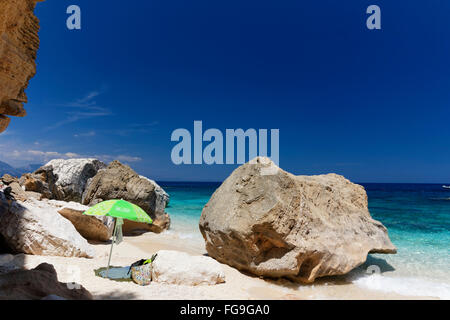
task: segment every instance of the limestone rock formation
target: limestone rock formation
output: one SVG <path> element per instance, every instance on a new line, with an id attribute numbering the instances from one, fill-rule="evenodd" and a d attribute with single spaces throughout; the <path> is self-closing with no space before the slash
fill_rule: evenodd
<path id="1" fill-rule="evenodd" d="M 44 167 L 46 166 L 40 168 L 33 173 L 27 173 L 21 176 L 19 180 L 20 185 L 28 192 L 33 192 L 41 194 L 43 198 L 50 199 L 62 199 L 64 195 L 60 187 L 56 186 L 57 177 L 53 173 L 52 167 Z"/>
<path id="2" fill-rule="evenodd" d="M 215 192 L 202 211 L 199 228 L 206 242 L 206 248 L 209 255 L 219 261 L 241 270 L 245 270 L 260 276 L 277 277 L 285 277 L 310 283 L 319 277 L 345 274 L 365 262 L 368 253 L 395 253 L 396 249 L 389 239 L 386 228 L 379 222 L 371 218 L 368 208 L 368 199 L 363 187 L 352 183 L 343 177 L 335 174 L 312 176 L 296 176 L 282 170 L 267 158 L 258 158 L 236 169 Z"/>
<path id="3" fill-rule="evenodd" d="M 0 300 L 4 299 L 13 300 L 27 300 L 50 299 L 55 299 L 55 297 L 71 300 L 93 300 L 92 294 L 79 284 L 79 287 L 59 282 L 55 268 L 51 264 L 43 263 L 33 269 L 29 270 L 17 270 L 9 272 L 5 274 L 0 274 Z"/>
<path id="4" fill-rule="evenodd" d="M 39 44 L 38 29 L 39 31 L 39 21 L 33 13 L 36 3 L 41 0 L 2 0 L 0 3 L 0 133 L 4 131 L 10 123 L 10 118 L 5 115 L 21 117 L 27 115 L 22 103 L 27 103 L 27 97 L 25 91 L 29 81 L 36 74 L 36 66 L 35 61 Z"/>
<path id="5" fill-rule="evenodd" d="M 43 201 L 38 201 L 34 199 L 29 199 L 25 202 L 15 201 L 5 201 L 3 197 L 0 197 L 0 233 L 7 244 L 14 251 L 28 254 L 73 257 L 81 257 L 92 258 L 95 254 L 95 250 L 77 231 L 70 221 L 61 216 L 57 211 L 57 209 Z"/>
<path id="6" fill-rule="evenodd" d="M 134 203 L 143 209 L 152 218 L 153 222 L 151 225 L 124 220 L 123 231 L 128 233 L 134 229 L 142 229 L 156 232 L 160 232 L 168 228 L 170 224 L 170 219 L 168 214 L 164 210 L 169 200 L 168 194 L 158 185 L 154 181 L 139 175 L 128 166 L 122 164 L 118 161 L 113 161 L 104 169 L 98 171 L 97 175 L 90 180 L 83 196 L 82 204 L 91 206 L 103 201 L 113 199 L 122 199 Z"/>
<path id="7" fill-rule="evenodd" d="M 160 250 L 155 260 L 152 264 L 152 281 L 169 284 L 186 285 L 194 286 L 197 285 L 213 285 L 225 282 L 225 276 L 221 265 L 212 258 L 204 256 L 191 256 L 188 254 L 183 252 L 164 250 Z"/>
<path id="8" fill-rule="evenodd" d="M 18 179 L 8 174 L 5 174 L 1 179 L 1 180 L 4 184 L 9 185 L 14 182 L 18 182 Z"/>
<path id="9" fill-rule="evenodd" d="M 0 179 L 2 183 L 10 188 L 10 195 L 15 198 L 14 199 L 22 201 L 25 201 L 28 197 L 27 193 L 23 190 L 19 183 L 19 179 L 15 178 L 8 174 L 6 174 Z"/>
<path id="10" fill-rule="evenodd" d="M 49 162 L 37 170 L 32 174 L 27 174 L 22 176 L 21 180 L 27 191 L 33 191 L 41 193 L 50 199 L 81 202 L 83 193 L 89 180 L 97 174 L 98 170 L 106 167 L 106 164 L 96 159 L 56 159 Z"/>
<path id="11" fill-rule="evenodd" d="M 114 227 L 114 221 L 112 217 L 106 216 L 93 216 L 83 215 L 83 212 L 90 208 L 75 202 L 69 202 L 50 200 L 49 203 L 57 208 L 59 214 L 70 221 L 74 226 L 81 236 L 88 240 L 103 241 L 108 241 L 112 235 Z"/>

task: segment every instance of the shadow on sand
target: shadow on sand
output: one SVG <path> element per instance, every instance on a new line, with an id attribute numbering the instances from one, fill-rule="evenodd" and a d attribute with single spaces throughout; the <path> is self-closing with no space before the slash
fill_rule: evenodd
<path id="1" fill-rule="evenodd" d="M 120 291 L 115 290 L 113 291 L 102 294 L 94 296 L 94 300 L 132 300 L 137 299 L 137 295 L 136 294 L 132 292 Z"/>
<path id="2" fill-rule="evenodd" d="M 374 273 L 372 267 L 376 266 L 375 270 L 381 274 L 394 271 L 396 269 L 385 260 L 381 258 L 374 257 L 369 254 L 365 263 L 349 272 L 350 273 L 344 275 L 328 276 L 318 278 L 312 283 L 304 283 L 299 281 L 295 281 L 289 278 L 280 278 L 260 277 L 244 270 L 239 270 L 240 273 L 249 277 L 263 279 L 265 282 L 286 288 L 295 290 L 301 287 L 308 287 L 326 285 L 346 285 L 350 284 L 355 280 L 359 278 L 369 276 Z M 204 256 L 208 256 L 208 254 L 204 254 Z"/>

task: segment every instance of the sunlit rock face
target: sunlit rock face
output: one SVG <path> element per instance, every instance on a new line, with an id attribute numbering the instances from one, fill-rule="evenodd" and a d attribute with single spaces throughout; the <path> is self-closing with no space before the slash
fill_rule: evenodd
<path id="1" fill-rule="evenodd" d="M 41 201 L 31 198 L 24 202 L 9 200 L 5 200 L 4 193 L 0 191 L 0 233 L 3 239 L 11 250 L 15 252 L 33 255 L 69 257 L 92 258 L 95 256 L 95 249 L 78 232 L 72 222 L 62 216 L 58 211 L 59 209 L 53 204 L 45 201 Z"/>
<path id="2" fill-rule="evenodd" d="M 122 199 L 130 202 L 142 208 L 153 220 L 152 224 L 141 223 L 128 220 L 124 220 L 123 231 L 126 233 L 132 233 L 139 230 L 144 231 L 150 231 L 158 233 L 168 229 L 170 225 L 170 218 L 165 209 L 169 201 L 169 195 L 154 181 L 138 174 L 128 166 L 121 163 L 116 160 L 109 164 L 106 168 L 99 170 L 97 174 L 89 181 L 83 194 L 82 201 L 84 205 L 92 206 L 103 201 L 115 199 Z"/>
<path id="3" fill-rule="evenodd" d="M 0 132 L 2 132 L 7 128 L 11 121 L 10 116 L 22 117 L 26 115 L 26 111 L 23 106 L 27 101 L 27 97 L 25 93 L 29 80 L 36 74 L 36 65 L 35 61 L 39 44 L 39 39 L 38 35 L 39 27 L 39 21 L 34 14 L 34 10 L 36 3 L 42 0 L 0 0 Z"/>
<path id="4" fill-rule="evenodd" d="M 373 219 L 369 213 L 367 194 L 362 186 L 352 183 L 341 175 L 332 174 L 313 176 L 297 176 L 280 169 L 269 158 L 258 158 L 236 169 L 215 192 L 202 211 L 199 227 L 204 238 L 209 256 L 238 269 L 250 272 L 256 275 L 275 278 L 284 277 L 297 281 L 309 283 L 320 277 L 346 274 L 366 261 L 368 253 L 395 253 L 396 249 L 389 239 L 387 230 L 382 223 Z"/>

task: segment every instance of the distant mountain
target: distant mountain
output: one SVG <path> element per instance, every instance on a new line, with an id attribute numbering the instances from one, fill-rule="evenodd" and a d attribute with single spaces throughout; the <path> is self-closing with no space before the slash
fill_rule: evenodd
<path id="1" fill-rule="evenodd" d="M 0 161 L 0 176 L 2 176 L 5 174 L 9 174 L 13 176 L 20 176 L 20 172 L 19 171 L 8 164 L 4 162 Z"/>
<path id="2" fill-rule="evenodd" d="M 0 177 L 4 175 L 5 174 L 9 174 L 16 177 L 20 177 L 22 174 L 26 173 L 33 172 L 37 169 L 43 165 L 39 164 L 31 164 L 24 167 L 15 168 L 10 165 L 7 163 L 0 161 Z"/>
<path id="3" fill-rule="evenodd" d="M 33 172 L 40 168 L 40 167 L 44 165 L 40 164 L 30 164 L 28 165 L 23 167 L 17 168 L 16 169 L 23 173 L 28 173 Z"/>

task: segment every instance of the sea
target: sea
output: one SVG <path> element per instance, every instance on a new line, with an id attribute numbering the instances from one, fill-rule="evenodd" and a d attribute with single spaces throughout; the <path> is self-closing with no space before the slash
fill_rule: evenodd
<path id="1" fill-rule="evenodd" d="M 398 253 L 393 255 L 375 254 L 370 254 L 365 264 L 348 274 L 346 279 L 363 288 L 394 293 L 401 295 L 424 297 L 436 297 L 442 299 L 450 299 L 450 189 L 445 189 L 442 184 L 396 184 L 360 183 L 365 189 L 368 195 L 369 210 L 373 218 L 383 223 L 388 229 L 390 239 L 398 249 Z M 170 196 L 170 202 L 166 211 L 170 214 L 172 221 L 170 233 L 175 233 L 178 237 L 198 241 L 203 241 L 198 228 L 198 224 L 202 209 L 220 184 L 212 182 L 158 182 Z"/>

